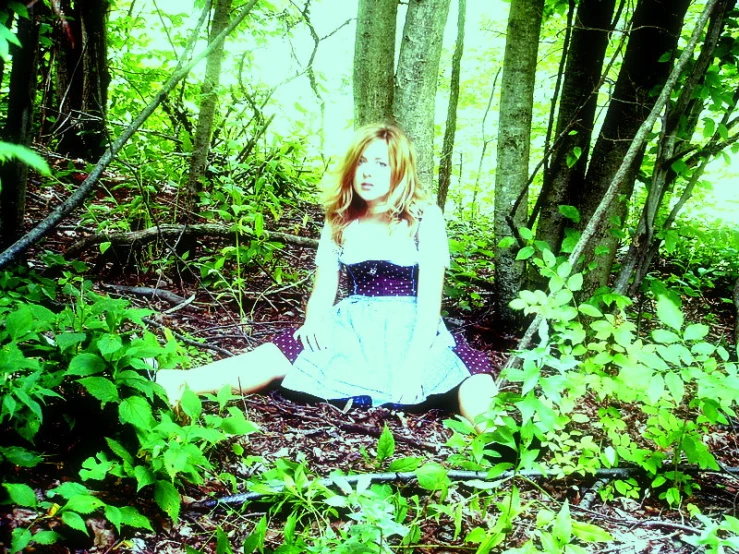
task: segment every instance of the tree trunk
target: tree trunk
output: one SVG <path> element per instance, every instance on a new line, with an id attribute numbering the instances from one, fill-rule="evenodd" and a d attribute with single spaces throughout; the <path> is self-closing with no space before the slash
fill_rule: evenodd
<path id="1" fill-rule="evenodd" d="M 496 245 L 503 238 L 517 232 L 518 227 L 525 225 L 527 210 L 527 199 L 525 194 L 515 213 L 511 213 L 516 200 L 524 191 L 528 181 L 530 137 L 538 47 L 544 4 L 544 0 L 511 0 L 503 69 L 497 152 L 497 167 L 495 183 L 494 223 Z M 516 260 L 517 248 L 504 249 L 496 246 L 495 255 L 496 316 L 499 324 L 514 332 L 522 326 L 520 312 L 515 312 L 508 307 L 509 302 L 515 298 L 521 287 L 523 274 L 523 263 Z"/>
<path id="2" fill-rule="evenodd" d="M 13 47 L 9 92 L 7 103 L 7 117 L 2 134 L 2 140 L 8 142 L 25 146 L 29 146 L 31 142 L 37 79 L 36 69 L 37 65 L 40 22 L 39 16 L 45 6 L 41 3 L 37 6 L 28 7 L 29 18 L 18 18 L 18 37 L 22 47 Z M 15 242 L 22 234 L 28 173 L 27 165 L 19 160 L 13 159 L 0 163 L 0 249 L 4 249 Z"/>
<path id="3" fill-rule="evenodd" d="M 181 221 L 193 220 L 192 213 L 202 186 L 210 145 L 218 98 L 217 90 L 220 80 L 225 40 L 210 52 L 206 62 L 206 72 L 201 91 L 201 100 L 198 119 L 185 194 L 183 196 L 183 211 Z M 232 0 L 217 0 L 212 21 L 209 40 L 211 44 L 217 36 L 228 26 L 229 16 Z"/>
<path id="4" fill-rule="evenodd" d="M 583 226 L 590 219 L 619 167 L 637 131 L 648 115 L 656 100 L 655 91 L 663 87 L 672 65 L 661 60 L 665 54 L 674 56 L 689 0 L 640 0 L 633 15 L 629 40 L 622 65 L 600 134 L 594 148 L 586 178 L 581 182 L 582 188 L 573 190 L 573 198 L 580 213 Z M 585 255 L 592 269 L 586 278 L 585 291 L 592 291 L 599 286 L 607 284 L 619 240 L 610 230 L 614 226 L 621 228 L 643 155 L 643 150 L 631 166 L 628 177 L 620 184 L 619 195 L 623 201 L 611 205 Z"/>
<path id="5" fill-rule="evenodd" d="M 458 0 L 457 37 L 452 62 L 452 68 L 446 127 L 444 135 L 439 167 L 439 183 L 437 197 L 437 203 L 443 212 L 445 206 L 451 179 L 451 170 L 456 128 L 461 62 L 464 46 L 464 32 L 466 13 L 466 0 Z"/>
<path id="6" fill-rule="evenodd" d="M 110 82 L 107 58 L 107 28 L 106 24 L 109 0 L 67 0 L 61 4 L 55 26 L 57 57 L 57 76 L 56 89 L 59 113 L 55 130 L 58 137 L 57 152 L 67 156 L 89 160 L 96 160 L 104 153 L 108 140 L 106 122 L 108 87 Z"/>
<path id="7" fill-rule="evenodd" d="M 444 29 L 451 0 L 409 0 L 399 55 L 398 66 L 396 74 L 393 107 L 394 118 L 414 142 L 417 152 L 418 175 L 422 184 L 430 190 L 433 181 L 434 159 L 433 155 L 435 102 Z"/>
<path id="8" fill-rule="evenodd" d="M 581 189 L 587 165 L 597 105 L 597 99 L 609 35 L 611 31 L 615 0 L 582 0 L 577 10 L 571 42 L 568 51 L 562 92 L 557 121 L 555 142 L 548 171 L 542 189 L 541 210 L 538 221 L 536 238 L 547 243 L 554 253 L 559 252 L 564 234 L 565 227 L 573 224 L 559 213 L 559 205 L 572 205 L 574 201 L 570 196 L 571 188 Z"/>
<path id="9" fill-rule="evenodd" d="M 394 0 L 359 0 L 357 16 L 357 24 L 353 68 L 354 117 L 355 128 L 370 123 L 388 122 L 393 119 L 392 108 L 393 102 L 396 24 L 398 1 Z"/>
<path id="10" fill-rule="evenodd" d="M 661 132 L 646 202 L 630 248 L 621 266 L 621 270 L 614 286 L 615 291 L 622 294 L 628 291 L 633 294 L 642 282 L 662 241 L 657 235 L 656 225 L 658 212 L 679 178 L 685 178 L 687 183 L 678 201 L 673 204 L 670 214 L 661 226 L 661 231 L 667 231 L 674 222 L 678 213 L 690 197 L 694 187 L 708 163 L 718 153 L 711 147 L 721 142 L 719 128 L 703 148 L 689 160 L 684 161 L 686 167 L 692 167 L 690 176 L 678 174 L 673 168 L 674 161 L 682 158 L 680 152 L 688 152 L 700 117 L 705 113 L 709 99 L 695 93 L 697 86 L 705 84 L 706 72 L 714 60 L 716 48 L 723 34 L 728 9 L 735 4 L 737 0 L 719 0 L 716 5 L 698 58 L 692 67 L 690 73 L 683 82 L 677 99 L 667 110 Z M 726 128 L 739 99 L 739 91 L 734 90 L 733 101 L 727 103 L 721 122 Z M 634 279 L 628 287 L 633 274 Z"/>

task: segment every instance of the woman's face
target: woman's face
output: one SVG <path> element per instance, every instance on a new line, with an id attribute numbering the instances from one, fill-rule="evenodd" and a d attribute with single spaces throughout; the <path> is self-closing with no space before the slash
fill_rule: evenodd
<path id="1" fill-rule="evenodd" d="M 384 203 L 390 191 L 391 181 L 391 170 L 389 158 L 389 148 L 387 142 L 378 138 L 369 143 L 360 157 L 355 172 L 353 186 L 355 193 L 365 201 L 370 212 Z"/>

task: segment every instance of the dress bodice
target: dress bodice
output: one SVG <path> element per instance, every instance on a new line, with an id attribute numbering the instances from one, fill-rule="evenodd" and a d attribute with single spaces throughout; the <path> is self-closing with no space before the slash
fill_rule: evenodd
<path id="1" fill-rule="evenodd" d="M 418 271 L 418 264 L 407 266 L 399 265 L 383 260 L 367 260 L 352 264 L 341 264 L 345 269 L 350 282 L 349 286 L 350 294 L 366 296 L 417 296 Z"/>

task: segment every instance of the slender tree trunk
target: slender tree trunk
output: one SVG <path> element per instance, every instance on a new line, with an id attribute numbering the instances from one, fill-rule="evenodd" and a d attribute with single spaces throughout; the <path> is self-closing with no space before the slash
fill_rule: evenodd
<path id="1" fill-rule="evenodd" d="M 459 97 L 461 61 L 464 47 L 464 33 L 466 14 L 466 0 L 458 0 L 457 37 L 453 56 L 447 119 L 440 160 L 439 175 L 439 184 L 437 196 L 437 203 L 443 212 L 445 206 L 451 179 L 451 170 L 456 128 L 458 101 Z"/>
<path id="2" fill-rule="evenodd" d="M 22 47 L 13 47 L 9 92 L 7 101 L 8 113 L 2 135 L 4 141 L 29 147 L 31 142 L 37 79 L 37 67 L 40 21 L 39 15 L 44 9 L 44 4 L 28 8 L 30 18 L 18 18 L 18 38 Z M 15 242 L 23 234 L 28 168 L 24 162 L 14 159 L 0 163 L 0 249 L 4 249 Z"/>
<path id="3" fill-rule="evenodd" d="M 737 0 L 719 0 L 716 4 L 698 59 L 693 65 L 689 76 L 683 81 L 678 98 L 667 110 L 661 132 L 646 202 L 630 248 L 621 265 L 621 269 L 613 290 L 622 294 L 629 292 L 634 293 L 646 275 L 662 241 L 657 235 L 657 213 L 680 176 L 672 167 L 675 160 L 680 158 L 680 152 L 686 152 L 695 132 L 696 126 L 705 109 L 709 99 L 695 93 L 697 87 L 705 82 L 706 72 L 714 60 L 714 53 L 724 30 L 726 12 Z M 693 163 L 699 167 L 694 167 L 680 198 L 672 207 L 670 214 L 660 227 L 662 231 L 668 230 L 675 220 L 679 211 L 691 196 L 694 187 L 713 155 L 710 146 L 721 142 L 719 130 L 720 125 L 727 126 L 739 99 L 739 90 L 734 93 L 732 101 L 728 102 L 722 119 L 709 143 L 702 149 L 703 155 L 697 156 Z"/>
<path id="4" fill-rule="evenodd" d="M 565 74 L 556 128 L 556 143 L 542 190 L 542 200 L 536 238 L 549 244 L 553 252 L 559 251 L 568 221 L 559 213 L 559 206 L 572 204 L 571 188 L 581 189 L 589 156 L 602 70 L 612 24 L 615 0 L 582 0 L 577 9 L 571 42 L 567 55 Z"/>
<path id="5" fill-rule="evenodd" d="M 108 141 L 106 121 L 108 88 L 110 81 L 107 58 L 107 15 L 110 0 L 68 0 L 62 3 L 55 24 L 57 59 L 57 79 L 56 88 L 59 114 L 55 131 L 59 139 L 55 150 L 64 155 L 89 160 L 97 160 L 104 152 Z"/>
<path id="6" fill-rule="evenodd" d="M 185 221 L 193 219 L 191 215 L 202 187 L 207 160 L 210 149 L 210 143 L 216 111 L 218 98 L 217 89 L 219 85 L 224 51 L 224 41 L 217 47 L 213 49 L 207 58 L 205 76 L 201 91 L 201 99 L 198 122 L 196 130 L 187 183 L 183 200 L 183 213 L 181 219 Z M 228 25 L 232 0 L 216 0 L 209 41 L 212 42 Z"/>
<path id="7" fill-rule="evenodd" d="M 494 223 L 496 244 L 504 237 L 517 233 L 517 229 L 526 224 L 527 200 L 525 194 L 516 211 L 512 213 L 515 202 L 525 189 L 528 180 L 530 137 L 538 46 L 545 0 L 512 0 L 509 14 L 503 70 L 497 152 L 497 168 L 495 182 Z M 496 316 L 500 325 L 515 332 L 522 324 L 520 313 L 510 309 L 508 305 L 516 296 L 521 287 L 524 267 L 522 262 L 516 261 L 517 248 L 505 249 L 495 246 L 495 288 Z"/>
<path id="8" fill-rule="evenodd" d="M 434 159 L 433 155 L 435 102 L 444 29 L 451 0 L 409 0 L 400 49 L 396 75 L 393 105 L 394 118 L 414 142 L 418 156 L 418 172 L 421 182 L 430 189 L 433 181 Z"/>
<path id="9" fill-rule="evenodd" d="M 690 0 L 640 0 L 633 16 L 629 40 L 622 65 L 599 137 L 594 147 L 586 178 L 581 183 L 583 188 L 573 190 L 573 198 L 580 212 L 583 226 L 589 221 L 618 169 L 636 133 L 654 105 L 656 98 L 654 92 L 664 85 L 671 68 L 662 58 L 675 53 L 686 10 L 690 4 Z M 643 155 L 643 149 L 635 159 L 618 192 L 622 201 L 611 205 L 585 255 L 592 269 L 586 278 L 585 291 L 592 291 L 599 286 L 607 284 L 619 239 L 610 232 L 612 227 L 621 228 Z"/>
<path id="10" fill-rule="evenodd" d="M 393 119 L 392 109 L 393 101 L 396 22 L 398 1 L 394 0 L 359 0 L 357 16 L 357 24 L 353 68 L 354 117 L 355 128 L 369 123 L 388 122 Z"/>

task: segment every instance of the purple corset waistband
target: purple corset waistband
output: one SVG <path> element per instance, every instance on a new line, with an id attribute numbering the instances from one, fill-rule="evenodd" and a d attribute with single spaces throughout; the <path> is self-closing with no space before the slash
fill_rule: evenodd
<path id="1" fill-rule="evenodd" d="M 351 294 L 367 296 L 417 296 L 418 265 L 408 266 L 402 266 L 386 261 L 378 261 L 371 260 L 352 264 L 344 264 L 350 281 Z"/>

